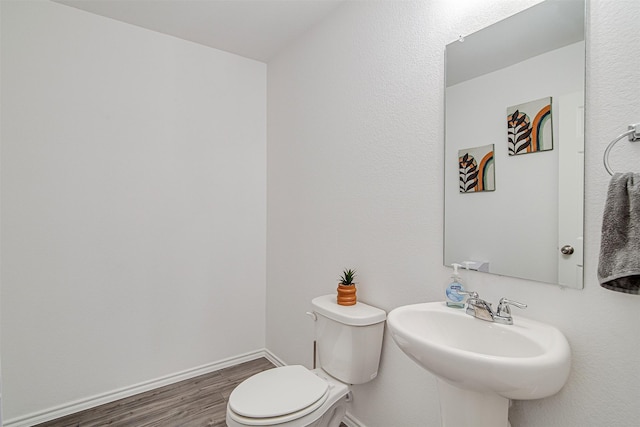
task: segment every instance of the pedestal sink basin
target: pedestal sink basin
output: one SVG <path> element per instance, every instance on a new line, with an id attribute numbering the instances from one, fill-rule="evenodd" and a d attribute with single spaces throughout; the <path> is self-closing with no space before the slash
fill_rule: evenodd
<path id="1" fill-rule="evenodd" d="M 440 395 L 442 426 L 509 426 L 507 416 L 509 399 L 537 399 L 550 396 L 558 392 L 566 382 L 570 369 L 570 348 L 564 335 L 553 326 L 514 315 L 513 325 L 503 325 L 479 319 L 466 314 L 464 310 L 447 307 L 442 301 L 398 307 L 389 313 L 387 320 L 391 336 L 404 353 L 426 370 L 437 376 Z"/>

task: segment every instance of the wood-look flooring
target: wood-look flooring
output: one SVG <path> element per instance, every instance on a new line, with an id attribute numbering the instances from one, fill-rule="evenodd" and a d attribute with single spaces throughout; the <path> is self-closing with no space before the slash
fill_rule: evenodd
<path id="1" fill-rule="evenodd" d="M 200 427 L 226 427 L 226 407 L 228 398 L 234 388 L 245 379 L 257 373 L 275 366 L 265 358 L 255 360 L 230 367 L 194 378 L 159 388 L 37 425 L 40 427 L 96 427 L 100 426 L 129 427 L 175 427 L 179 426 Z"/>
<path id="2" fill-rule="evenodd" d="M 268 369 L 275 368 L 273 364 L 263 357 L 255 360 L 230 367 L 194 378 L 159 388 L 40 424 L 36 427 L 97 427 L 102 426 L 127 427 L 227 427 L 225 420 L 227 401 L 232 391 L 239 383 L 255 374 Z M 342 423 L 340 427 L 347 427 Z"/>

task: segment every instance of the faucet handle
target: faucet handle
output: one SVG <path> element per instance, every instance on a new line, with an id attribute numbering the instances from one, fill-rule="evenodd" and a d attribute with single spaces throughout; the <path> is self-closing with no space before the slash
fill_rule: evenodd
<path id="1" fill-rule="evenodd" d="M 527 307 L 527 305 L 522 303 L 510 300 L 506 298 L 501 298 L 499 302 L 497 310 L 494 317 L 494 321 L 498 323 L 509 325 L 513 325 L 513 320 L 509 306 L 512 305 L 517 307 L 523 309 Z"/>
<path id="2" fill-rule="evenodd" d="M 510 304 L 518 308 L 523 309 L 527 307 L 526 304 L 511 300 L 504 297 L 500 299 L 496 313 L 497 316 L 506 317 L 511 317 Z"/>

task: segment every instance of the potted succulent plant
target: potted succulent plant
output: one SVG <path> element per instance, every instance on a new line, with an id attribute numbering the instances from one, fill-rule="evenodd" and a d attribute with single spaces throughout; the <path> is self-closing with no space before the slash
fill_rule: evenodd
<path id="1" fill-rule="evenodd" d="M 356 283 L 354 282 L 355 276 L 356 271 L 352 269 L 345 269 L 342 276 L 339 279 L 337 291 L 338 292 L 337 299 L 337 304 L 346 306 L 355 305 L 357 300 L 356 295 Z"/>

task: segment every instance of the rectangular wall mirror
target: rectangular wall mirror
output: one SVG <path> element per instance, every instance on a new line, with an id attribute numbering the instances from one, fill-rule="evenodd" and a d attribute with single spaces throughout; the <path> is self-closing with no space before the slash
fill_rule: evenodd
<path id="1" fill-rule="evenodd" d="M 585 64 L 585 2 L 581 0 L 547 0 L 482 30 L 464 37 L 446 46 L 445 183 L 444 265 L 458 263 L 483 272 L 532 280 L 575 288 L 583 288 L 584 110 Z"/>

